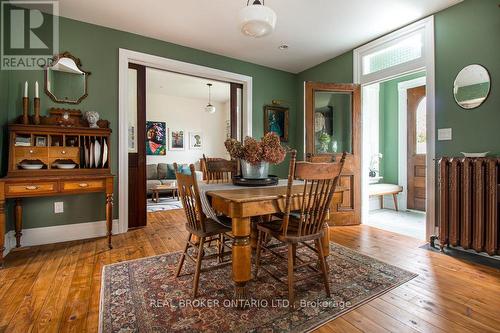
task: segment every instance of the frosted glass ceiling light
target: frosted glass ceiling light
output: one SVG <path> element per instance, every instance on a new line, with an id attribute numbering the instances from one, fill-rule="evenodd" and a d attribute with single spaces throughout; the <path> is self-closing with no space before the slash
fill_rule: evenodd
<path id="1" fill-rule="evenodd" d="M 247 1 L 247 6 L 241 9 L 239 16 L 241 24 L 241 30 L 245 35 L 256 38 L 266 36 L 274 31 L 277 17 L 275 12 L 270 8 L 264 5 L 264 0 L 256 0 L 251 4 L 249 4 L 250 0 Z"/>
<path id="2" fill-rule="evenodd" d="M 216 108 L 211 103 L 211 88 L 212 84 L 210 83 L 207 84 L 209 91 L 209 100 L 207 106 L 205 107 L 205 111 L 211 114 L 215 113 L 216 112 Z"/>

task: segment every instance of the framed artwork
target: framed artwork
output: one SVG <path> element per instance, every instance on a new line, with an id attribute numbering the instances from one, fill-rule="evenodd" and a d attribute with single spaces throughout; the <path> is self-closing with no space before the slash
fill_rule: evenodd
<path id="1" fill-rule="evenodd" d="M 189 132 L 189 148 L 192 149 L 202 149 L 203 147 L 203 136 L 201 132 Z"/>
<path id="2" fill-rule="evenodd" d="M 164 122 L 146 121 L 146 155 L 166 155 L 166 123 Z"/>
<path id="3" fill-rule="evenodd" d="M 186 150 L 185 149 L 185 141 L 184 130 L 175 130 L 169 129 L 169 150 L 174 151 Z"/>
<path id="4" fill-rule="evenodd" d="M 42 136 L 37 136 L 35 139 L 35 146 L 42 147 L 48 146 L 47 145 L 47 138 Z"/>
<path id="5" fill-rule="evenodd" d="M 264 105 L 264 133 L 273 132 L 277 134 L 282 142 L 288 142 L 288 137 L 289 121 L 288 117 L 289 109 L 286 107 L 277 106 L 273 105 Z"/>

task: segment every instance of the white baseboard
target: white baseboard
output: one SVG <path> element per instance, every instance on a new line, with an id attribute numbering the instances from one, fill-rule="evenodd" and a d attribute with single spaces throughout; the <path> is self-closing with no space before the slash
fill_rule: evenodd
<path id="1" fill-rule="evenodd" d="M 97 222 L 92 222 L 71 224 L 37 228 L 23 229 L 22 231 L 21 246 L 32 246 L 55 243 L 93 238 L 106 236 L 106 221 L 99 221 Z M 5 245 L 4 256 L 9 253 L 11 249 L 15 247 L 15 231 L 9 231 L 5 236 Z M 115 219 L 113 222 L 112 234 L 120 234 L 119 220 Z"/>

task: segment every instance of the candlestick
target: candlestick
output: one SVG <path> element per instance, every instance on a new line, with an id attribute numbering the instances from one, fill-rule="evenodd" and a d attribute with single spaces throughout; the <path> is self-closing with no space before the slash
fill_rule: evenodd
<path id="1" fill-rule="evenodd" d="M 22 120 L 24 125 L 28 125 L 29 123 L 29 98 L 27 97 L 23 97 L 22 100 L 22 107 L 23 111 Z"/>
<path id="2" fill-rule="evenodd" d="M 36 81 L 35 84 L 35 98 L 39 98 L 39 88 L 38 81 Z"/>
<path id="3" fill-rule="evenodd" d="M 24 87 L 24 93 L 23 97 L 28 97 L 28 83 L 26 80 Z"/>
<path id="4" fill-rule="evenodd" d="M 34 116 L 33 121 L 35 125 L 39 125 L 40 123 L 40 98 L 34 98 Z"/>

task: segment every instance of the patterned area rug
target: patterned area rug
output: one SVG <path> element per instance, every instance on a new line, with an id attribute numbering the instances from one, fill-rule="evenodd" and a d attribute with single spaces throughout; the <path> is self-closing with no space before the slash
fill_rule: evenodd
<path id="1" fill-rule="evenodd" d="M 153 202 L 151 198 L 147 198 L 147 212 L 153 212 L 170 210 L 177 209 L 182 209 L 182 203 L 178 200 L 176 198 L 168 197 L 160 197 L 158 203 Z"/>
<path id="2" fill-rule="evenodd" d="M 230 264 L 215 268 L 215 260 L 204 263 L 204 267 L 209 269 L 200 275 L 200 291 L 197 299 L 191 299 L 192 283 L 194 267 L 188 258 L 184 267 L 184 275 L 176 279 L 173 275 L 181 253 L 177 252 L 104 266 L 103 273 L 99 330 L 103 332 L 307 332 L 377 297 L 417 276 L 410 272 L 382 262 L 337 244 L 331 243 L 331 252 L 328 259 L 331 294 L 331 298 L 326 297 L 324 286 L 321 279 L 307 280 L 296 284 L 296 308 L 288 307 L 286 285 L 278 282 L 264 271 L 260 271 L 258 279 L 249 282 L 249 300 L 244 305 L 244 310 L 232 299 L 233 293 Z M 262 260 L 262 264 L 286 278 L 286 260 L 279 260 L 273 256 L 265 255 Z M 310 251 L 302 247 L 298 252 L 299 256 L 307 255 Z M 295 275 L 298 280 L 304 272 L 299 269 Z"/>

